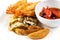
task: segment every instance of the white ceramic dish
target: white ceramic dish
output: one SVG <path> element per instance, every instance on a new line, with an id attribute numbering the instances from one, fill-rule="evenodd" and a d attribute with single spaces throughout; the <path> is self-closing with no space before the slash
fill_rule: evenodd
<path id="1" fill-rule="evenodd" d="M 40 16 L 39 15 L 39 14 L 42 10 L 43 7 L 47 7 L 48 6 L 49 7 L 60 8 L 60 4 L 59 6 L 60 2 L 60 1 L 53 0 L 49 0 L 47 1 L 46 1 L 38 3 L 38 5 L 36 7 L 35 12 L 38 19 L 41 23 L 46 25 L 50 27 L 58 27 L 60 24 L 60 19 L 51 20 L 44 18 Z"/>

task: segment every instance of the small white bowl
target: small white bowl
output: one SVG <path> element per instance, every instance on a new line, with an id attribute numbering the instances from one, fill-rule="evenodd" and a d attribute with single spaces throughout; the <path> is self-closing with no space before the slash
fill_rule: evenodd
<path id="1" fill-rule="evenodd" d="M 44 18 L 40 16 L 39 15 L 39 14 L 42 10 L 43 7 L 47 7 L 47 6 L 51 8 L 52 7 L 56 8 L 60 8 L 60 1 L 54 0 L 49 1 L 51 0 L 47 1 L 44 1 L 37 4 L 35 11 L 37 18 L 41 23 L 50 27 L 56 27 L 60 26 L 60 19 L 56 19 L 52 20 L 54 19 L 51 20 Z M 57 12 L 57 14 L 58 14 L 58 13 Z"/>

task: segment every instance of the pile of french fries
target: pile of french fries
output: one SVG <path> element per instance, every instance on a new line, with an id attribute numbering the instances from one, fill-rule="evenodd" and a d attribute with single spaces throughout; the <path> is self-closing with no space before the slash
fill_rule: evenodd
<path id="1" fill-rule="evenodd" d="M 7 14 L 14 14 L 16 17 L 21 15 L 22 16 L 34 16 L 35 14 L 34 9 L 35 11 L 35 6 L 36 6 L 38 2 L 30 3 L 27 2 L 27 0 L 21 0 L 16 3 L 12 5 L 10 5 L 6 11 Z"/>

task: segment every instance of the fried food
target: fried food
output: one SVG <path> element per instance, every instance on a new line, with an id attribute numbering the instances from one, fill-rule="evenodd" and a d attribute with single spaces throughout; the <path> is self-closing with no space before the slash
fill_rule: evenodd
<path id="1" fill-rule="evenodd" d="M 49 29 L 45 29 L 42 27 L 41 26 L 38 21 L 35 15 L 35 11 L 33 10 L 35 10 L 35 6 L 36 6 L 38 2 L 30 3 L 27 2 L 27 0 L 21 0 L 16 3 L 12 5 L 10 5 L 6 11 L 6 13 L 11 15 L 10 19 L 11 17 L 10 22 L 9 27 L 10 25 L 9 30 L 10 30 L 16 33 L 17 34 L 22 35 L 26 35 L 31 38 L 35 39 L 40 38 L 40 39 L 45 37 L 49 32 Z"/>
<path id="2" fill-rule="evenodd" d="M 14 14 L 16 9 L 20 6 L 21 6 L 26 3 L 27 3 L 27 0 L 21 0 L 19 1 L 14 4 L 9 6 L 6 11 L 7 14 Z"/>
<path id="3" fill-rule="evenodd" d="M 38 26 L 29 26 L 28 29 L 28 33 L 32 33 L 37 31 L 43 29 L 42 27 Z"/>
<path id="4" fill-rule="evenodd" d="M 29 27 L 18 27 L 14 29 L 14 32 L 18 34 L 24 35 L 28 35 L 29 34 L 37 31 L 43 29 L 38 26 L 31 26 Z"/>
<path id="5" fill-rule="evenodd" d="M 28 37 L 29 37 L 33 39 L 41 39 L 45 37 L 45 35 L 46 37 L 49 32 L 49 29 L 45 28 L 45 29 L 40 30 L 36 32 L 34 32 L 28 35 Z"/>
<path id="6" fill-rule="evenodd" d="M 13 5 L 11 5 L 7 8 L 6 13 L 9 14 L 14 14 L 17 7 L 18 8 L 21 4 L 22 6 L 22 2 L 20 1 L 19 1 Z"/>
<path id="7" fill-rule="evenodd" d="M 28 6 L 27 6 L 22 10 L 20 11 L 25 14 L 22 15 L 27 16 L 34 16 L 35 14 L 35 7 L 38 2 L 34 2 L 36 3 L 29 3 Z M 29 6 L 29 4 L 30 4 L 30 5 Z"/>
<path id="8" fill-rule="evenodd" d="M 11 16 L 10 19 L 10 30 L 12 30 L 17 27 L 22 27 L 20 26 L 24 27 L 35 26 L 39 25 L 38 24 L 38 20 L 34 17 L 24 17 L 20 16 L 16 18 L 13 16 Z"/>
<path id="9" fill-rule="evenodd" d="M 34 16 L 35 14 L 34 10 L 36 5 L 37 5 L 38 2 L 32 3 L 27 3 L 27 0 L 22 0 L 20 1 L 19 1 L 13 5 L 10 5 L 6 11 L 7 14 L 14 14 L 16 17 L 21 15 L 24 16 Z"/>
<path id="10" fill-rule="evenodd" d="M 24 17 L 20 16 L 16 18 L 15 19 L 14 15 L 11 15 L 10 19 L 11 17 L 10 21 L 10 25 L 9 30 L 11 30 L 18 34 L 19 34 L 23 35 L 21 34 L 26 35 L 27 35 L 33 32 L 35 32 L 39 30 L 44 29 L 38 25 L 38 20 L 34 17 Z M 24 31 L 21 32 L 22 29 Z M 26 32 L 26 33 L 23 32 L 27 31 Z M 21 31 L 19 31 L 19 30 L 20 30 Z M 23 33 L 24 33 L 25 34 L 23 34 Z"/>
<path id="11" fill-rule="evenodd" d="M 14 30 L 16 34 L 23 35 L 27 35 L 28 34 L 26 30 L 18 28 L 15 28 Z"/>

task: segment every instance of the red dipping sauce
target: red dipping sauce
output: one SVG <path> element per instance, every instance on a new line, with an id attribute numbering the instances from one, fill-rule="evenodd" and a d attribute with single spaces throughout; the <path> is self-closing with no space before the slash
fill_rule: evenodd
<path id="1" fill-rule="evenodd" d="M 49 7 L 45 8 L 43 6 L 43 8 L 39 15 L 44 18 L 49 19 L 59 19 L 60 17 L 60 9 L 56 8 L 47 8 Z"/>

